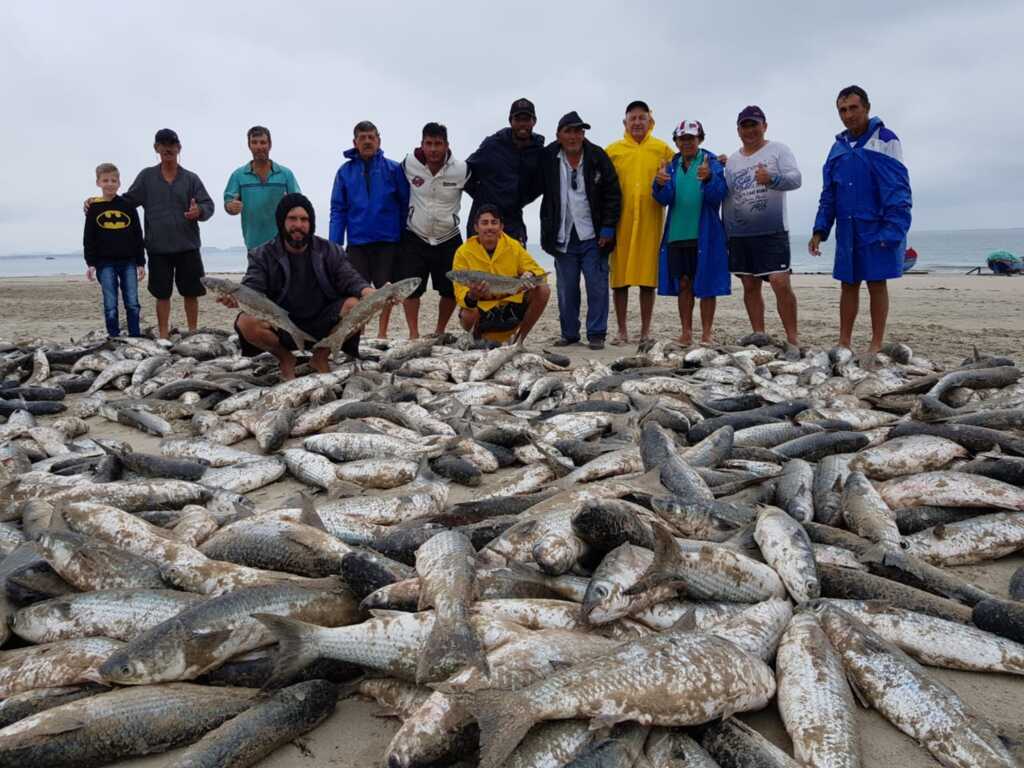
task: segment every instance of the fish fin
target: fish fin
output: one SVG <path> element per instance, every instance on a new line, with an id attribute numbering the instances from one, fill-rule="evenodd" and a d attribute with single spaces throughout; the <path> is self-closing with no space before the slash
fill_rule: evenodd
<path id="1" fill-rule="evenodd" d="M 278 641 L 278 650 L 275 660 L 273 672 L 264 684 L 264 689 L 280 687 L 294 677 L 295 674 L 320 656 L 316 640 L 316 633 L 320 627 L 296 620 L 270 614 L 251 614 L 254 618 L 266 626 Z"/>
<path id="2" fill-rule="evenodd" d="M 682 561 L 679 548 L 669 529 L 662 522 L 652 522 L 655 539 L 655 551 L 654 558 L 647 570 L 635 584 L 625 590 L 625 595 L 634 595 L 648 590 L 658 585 L 672 580 L 672 575 L 679 572 Z"/>
<path id="3" fill-rule="evenodd" d="M 390 609 L 374 608 L 368 611 L 371 618 L 381 619 L 382 618 L 397 618 L 408 615 L 409 612 Z"/>
<path id="4" fill-rule="evenodd" d="M 699 629 L 696 620 L 696 608 L 687 608 L 684 612 L 673 624 L 670 631 L 674 632 L 679 631 L 691 632 Z"/>
<path id="5" fill-rule="evenodd" d="M 478 691 L 471 699 L 468 707 L 479 725 L 481 750 L 480 768 L 499 768 L 519 744 L 536 721 L 529 711 L 529 703 L 521 693 L 492 689 Z"/>
<path id="6" fill-rule="evenodd" d="M 476 667 L 484 676 L 489 676 L 489 668 L 481 643 L 471 622 L 465 617 L 445 622 L 435 610 L 435 620 L 426 639 L 421 646 L 416 674 L 417 683 L 436 680 L 466 665 Z"/>
<path id="7" fill-rule="evenodd" d="M 300 517 L 300 521 L 304 524 L 322 531 L 326 531 L 326 527 L 317 512 L 311 498 L 302 493 L 298 494 L 299 505 L 302 511 Z"/>
<path id="8" fill-rule="evenodd" d="M 871 705 L 865 694 L 859 687 L 848 671 L 846 675 L 847 682 L 855 698 L 862 707 L 866 709 L 870 709 Z"/>
<path id="9" fill-rule="evenodd" d="M 43 723 L 38 726 L 32 728 L 32 734 L 42 736 L 52 736 L 77 730 L 84 728 L 88 724 L 86 720 L 80 717 L 68 715 L 54 717 L 47 717 Z"/>

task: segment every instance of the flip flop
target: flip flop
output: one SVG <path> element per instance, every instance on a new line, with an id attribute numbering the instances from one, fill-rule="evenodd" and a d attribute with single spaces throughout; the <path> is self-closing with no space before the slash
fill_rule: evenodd
<path id="1" fill-rule="evenodd" d="M 614 346 L 621 346 L 629 343 L 628 338 L 620 335 L 616 335 L 609 343 Z"/>

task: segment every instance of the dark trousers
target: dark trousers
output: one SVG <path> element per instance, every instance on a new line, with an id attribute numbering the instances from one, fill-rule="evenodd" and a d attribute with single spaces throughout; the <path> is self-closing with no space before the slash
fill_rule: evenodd
<path id="1" fill-rule="evenodd" d="M 606 337 L 609 303 L 609 269 L 607 257 L 601 254 L 596 238 L 580 241 L 573 229 L 566 251 L 554 258 L 556 272 L 561 336 L 568 341 L 577 341 L 580 337 L 580 305 L 581 301 L 580 278 L 582 273 L 586 285 L 587 305 L 586 331 L 588 340 L 602 340 Z"/>
<path id="2" fill-rule="evenodd" d="M 130 336 L 137 337 L 141 335 L 140 324 L 140 309 L 136 265 L 127 261 L 99 265 L 96 270 L 97 279 L 102 289 L 105 323 L 109 337 L 120 336 L 118 304 L 118 290 L 120 286 L 126 313 L 128 332 Z"/>

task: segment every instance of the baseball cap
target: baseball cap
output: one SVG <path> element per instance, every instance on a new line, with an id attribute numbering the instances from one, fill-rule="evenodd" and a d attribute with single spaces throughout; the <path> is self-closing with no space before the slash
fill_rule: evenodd
<path id="1" fill-rule="evenodd" d="M 162 128 L 155 133 L 154 144 L 173 145 L 181 145 L 178 136 L 174 130 L 167 128 Z"/>
<path id="2" fill-rule="evenodd" d="M 631 111 L 636 108 L 640 108 L 649 113 L 651 111 L 650 108 L 646 102 L 642 100 L 635 100 L 626 105 L 625 113 L 627 114 Z"/>
<path id="3" fill-rule="evenodd" d="M 521 98 L 514 101 L 510 108 L 509 117 L 511 118 L 519 114 L 526 114 L 532 117 L 536 118 L 536 112 L 533 102 L 525 98 Z"/>
<path id="4" fill-rule="evenodd" d="M 678 138 L 685 135 L 690 135 L 699 137 L 704 133 L 702 125 L 699 121 L 682 120 L 673 131 L 673 138 Z"/>
<path id="5" fill-rule="evenodd" d="M 592 127 L 582 119 L 576 111 L 572 111 L 562 116 L 558 122 L 557 129 L 558 131 L 566 127 L 578 127 L 584 129 L 589 129 Z"/>
<path id="6" fill-rule="evenodd" d="M 755 105 L 748 105 L 739 114 L 737 118 L 737 125 L 738 125 L 747 120 L 754 120 L 762 123 L 766 123 L 766 116 L 760 107 Z"/>

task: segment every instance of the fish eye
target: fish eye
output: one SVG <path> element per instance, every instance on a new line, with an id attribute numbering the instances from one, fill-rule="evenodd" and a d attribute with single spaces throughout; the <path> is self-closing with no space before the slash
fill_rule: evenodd
<path id="1" fill-rule="evenodd" d="M 595 592 L 599 598 L 603 598 L 607 597 L 608 593 L 608 588 L 602 585 L 597 585 L 595 588 Z"/>

